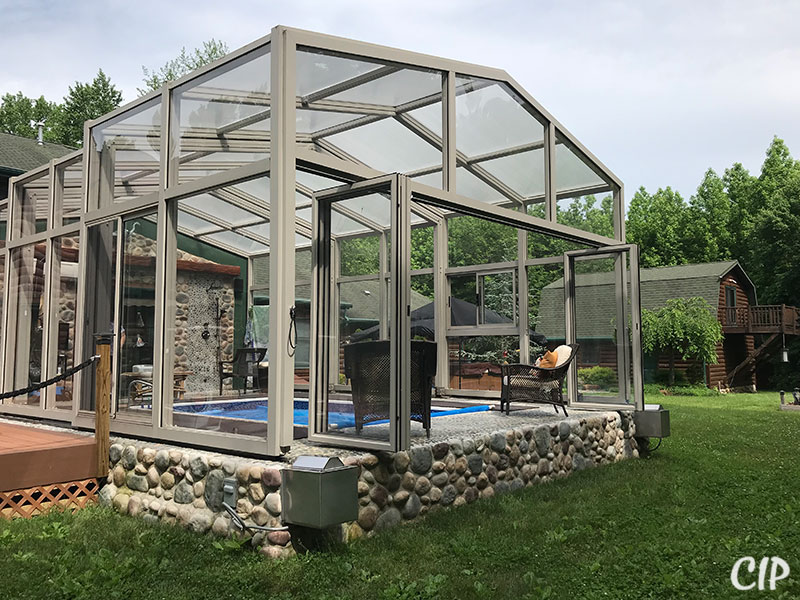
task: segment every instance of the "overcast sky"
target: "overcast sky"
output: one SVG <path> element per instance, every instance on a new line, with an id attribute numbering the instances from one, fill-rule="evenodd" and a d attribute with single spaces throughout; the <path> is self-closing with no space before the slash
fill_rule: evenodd
<path id="1" fill-rule="evenodd" d="M 389 2 L 378 0 L 262 1 L 77 0 L 0 0 L 0 18 L 5 59 L 0 70 L 0 94 L 18 92 L 60 101 L 73 81 L 89 81 L 101 67 L 130 102 L 142 84 L 142 65 L 156 69 L 186 46 L 188 50 L 213 37 L 225 41 L 232 50 L 268 33 L 277 23 L 505 69 L 625 182 L 628 199 L 642 184 L 650 191 L 670 185 L 689 199 L 709 166 L 720 172 L 737 161 L 757 174 L 773 135 L 784 138 L 795 156 L 800 158 L 800 2 L 791 0 L 747 1 L 509 1 L 437 0 Z"/>

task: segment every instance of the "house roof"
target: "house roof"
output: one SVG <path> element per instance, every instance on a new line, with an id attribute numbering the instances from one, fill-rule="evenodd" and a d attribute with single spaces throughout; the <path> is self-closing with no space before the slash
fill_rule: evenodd
<path id="1" fill-rule="evenodd" d="M 718 308 L 720 292 L 720 280 L 735 268 L 742 276 L 745 290 L 755 304 L 755 288 L 737 261 L 726 261 L 644 269 L 640 271 L 641 307 L 648 310 L 657 310 L 663 307 L 669 299 L 676 298 L 703 297 L 714 309 Z M 578 338 L 612 338 L 616 314 L 616 304 L 614 280 L 614 273 L 610 272 L 576 274 L 576 323 Z M 559 339 L 564 337 L 564 306 L 563 277 L 542 289 L 539 312 L 539 323 L 536 330 L 550 338 Z"/>
<path id="2" fill-rule="evenodd" d="M 60 157 L 73 152 L 75 148 L 48 142 L 39 145 L 36 140 L 6 133 L 0 133 L 0 171 L 11 176 L 18 175 L 47 163 L 52 159 Z"/>

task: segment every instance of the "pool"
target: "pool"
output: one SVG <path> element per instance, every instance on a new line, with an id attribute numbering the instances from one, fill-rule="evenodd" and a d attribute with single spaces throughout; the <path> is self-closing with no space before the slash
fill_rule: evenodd
<path id="1" fill-rule="evenodd" d="M 268 401 L 263 399 L 240 401 L 220 401 L 201 403 L 185 403 L 175 404 L 173 408 L 176 412 L 189 413 L 197 416 L 210 417 L 220 417 L 253 421 L 268 422 Z M 340 428 L 355 427 L 355 421 L 352 409 L 352 404 L 344 402 L 330 402 L 329 425 Z M 431 417 L 437 417 L 488 411 L 491 407 L 487 405 L 475 405 L 466 407 L 455 408 L 449 407 L 431 407 Z M 300 399 L 294 399 L 293 422 L 295 426 L 308 426 L 308 400 Z M 389 420 L 373 421 L 365 426 L 387 423 Z"/>

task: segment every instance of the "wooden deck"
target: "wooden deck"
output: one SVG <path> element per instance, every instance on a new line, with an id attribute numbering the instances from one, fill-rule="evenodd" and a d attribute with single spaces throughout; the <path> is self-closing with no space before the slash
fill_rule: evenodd
<path id="1" fill-rule="evenodd" d="M 97 462 L 94 438 L 70 433 L 53 431 L 21 425 L 0 423 L 0 492 L 24 489 L 58 483 L 86 480 L 97 476 Z"/>
<path id="2" fill-rule="evenodd" d="M 800 310 L 794 306 L 780 305 L 757 305 L 746 307 L 723 307 L 719 309 L 719 319 L 725 333 L 763 334 L 778 333 L 790 335 L 800 335 Z"/>

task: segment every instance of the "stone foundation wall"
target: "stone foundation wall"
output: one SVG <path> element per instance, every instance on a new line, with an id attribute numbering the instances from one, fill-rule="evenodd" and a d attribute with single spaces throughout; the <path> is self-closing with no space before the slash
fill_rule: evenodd
<path id="1" fill-rule="evenodd" d="M 639 456 L 631 412 L 609 412 L 586 418 L 564 420 L 552 425 L 532 426 L 418 446 L 404 452 L 351 455 L 344 459 L 345 464 L 360 466 L 358 489 L 359 514 L 357 521 L 341 526 L 347 542 L 416 518 L 443 507 L 464 505 L 483 498 L 564 477 L 576 471 Z M 236 477 L 238 488 L 237 514 L 249 524 L 280 527 L 282 466 L 286 463 L 270 463 L 171 448 L 154 448 L 143 443 L 114 443 L 110 450 L 111 468 L 107 484 L 100 493 L 100 504 L 111 505 L 120 512 L 150 520 L 175 523 L 197 532 L 226 536 L 233 534 L 230 519 L 222 507 L 222 481 L 227 477 Z M 254 534 L 251 544 L 269 557 L 281 557 L 293 553 L 290 535 L 287 531 Z"/>

